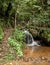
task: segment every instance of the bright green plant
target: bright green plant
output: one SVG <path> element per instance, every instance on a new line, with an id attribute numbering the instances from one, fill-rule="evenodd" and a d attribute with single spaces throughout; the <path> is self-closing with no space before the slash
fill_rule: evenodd
<path id="1" fill-rule="evenodd" d="M 23 39 L 25 38 L 22 31 L 18 29 L 15 29 L 11 36 L 11 37 L 8 38 L 8 44 L 13 47 L 13 50 L 14 48 L 17 52 L 17 54 L 19 57 L 23 56 L 22 47 L 23 49 Z"/>
<path id="2" fill-rule="evenodd" d="M 49 43 L 50 41 L 50 29 L 46 28 L 48 29 L 42 30 L 41 35 L 42 37 L 46 38 Z"/>
<path id="3" fill-rule="evenodd" d="M 0 43 L 2 41 L 4 34 L 2 28 L 0 26 Z"/>
<path id="4" fill-rule="evenodd" d="M 25 35 L 22 33 L 24 32 L 18 29 L 15 29 L 13 33 L 13 36 L 16 40 L 21 41 L 25 38 Z"/>
<path id="5" fill-rule="evenodd" d="M 0 43 L 2 41 L 3 35 L 0 35 Z"/>
<path id="6" fill-rule="evenodd" d="M 50 41 L 50 34 L 48 34 L 48 41 Z"/>
<path id="7" fill-rule="evenodd" d="M 17 52 L 17 54 L 19 57 L 23 56 L 22 48 L 21 47 L 22 43 L 15 40 L 16 39 L 8 38 L 8 44 L 14 48 Z"/>
<path id="8" fill-rule="evenodd" d="M 16 58 L 12 55 L 14 54 L 7 54 L 5 57 L 5 59 L 10 60 Z"/>

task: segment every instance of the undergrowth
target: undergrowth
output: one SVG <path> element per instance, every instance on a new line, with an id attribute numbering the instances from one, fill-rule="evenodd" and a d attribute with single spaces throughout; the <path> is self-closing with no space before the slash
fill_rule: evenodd
<path id="1" fill-rule="evenodd" d="M 2 27 L 0 25 L 0 44 L 2 40 L 3 39 L 4 33 Z"/>
<path id="2" fill-rule="evenodd" d="M 11 36 L 8 38 L 8 44 L 12 47 L 13 47 L 14 50 L 16 50 L 18 57 L 22 57 L 23 55 L 22 49 L 23 47 L 23 40 L 25 37 L 25 35 L 23 35 L 23 31 L 19 30 L 20 29 L 15 29 Z"/>

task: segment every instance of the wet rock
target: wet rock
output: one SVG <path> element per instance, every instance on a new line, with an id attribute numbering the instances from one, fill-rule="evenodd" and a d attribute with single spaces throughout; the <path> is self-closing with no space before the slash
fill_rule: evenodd
<path id="1" fill-rule="evenodd" d="M 42 62 L 41 58 L 38 58 L 38 62 Z"/>
<path id="2" fill-rule="evenodd" d="M 42 60 L 45 60 L 45 57 L 41 57 Z"/>
<path id="3" fill-rule="evenodd" d="M 22 61 L 27 62 L 29 62 L 29 59 L 27 58 L 23 58 Z"/>
<path id="4" fill-rule="evenodd" d="M 41 60 L 45 60 L 46 62 L 47 58 L 45 57 L 41 57 Z"/>
<path id="5" fill-rule="evenodd" d="M 12 65 L 12 63 L 9 64 Z"/>
<path id="6" fill-rule="evenodd" d="M 35 60 L 33 59 L 35 58 L 31 58 L 31 61 Z"/>
<path id="7" fill-rule="evenodd" d="M 41 62 L 41 58 L 37 58 L 35 59 L 36 63 L 40 63 Z"/>
<path id="8" fill-rule="evenodd" d="M 50 63 L 50 59 L 49 57 L 47 61 Z"/>

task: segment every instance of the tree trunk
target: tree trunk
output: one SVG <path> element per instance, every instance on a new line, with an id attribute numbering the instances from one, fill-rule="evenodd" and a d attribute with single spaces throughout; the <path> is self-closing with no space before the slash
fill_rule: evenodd
<path id="1" fill-rule="evenodd" d="M 16 29 L 16 13 L 15 16 L 15 24 L 14 28 Z"/>

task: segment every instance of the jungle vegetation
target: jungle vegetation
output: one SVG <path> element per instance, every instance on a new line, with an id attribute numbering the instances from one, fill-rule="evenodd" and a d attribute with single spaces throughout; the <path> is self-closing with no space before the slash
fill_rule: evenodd
<path id="1" fill-rule="evenodd" d="M 23 44 L 22 38 L 23 40 L 23 35 L 21 30 L 15 28 L 21 27 L 20 28 L 23 26 L 27 27 L 28 28 L 31 26 L 33 26 L 33 28 L 36 27 L 34 28 L 38 27 L 39 28 L 40 27 L 40 36 L 45 37 L 43 38 L 47 38 L 47 39 L 50 43 L 50 2 L 49 4 L 50 1 L 48 0 L 0 0 L 0 41 L 2 41 L 4 34 L 4 32 L 3 32 L 5 28 L 7 28 L 11 27 L 15 29 L 14 34 L 13 32 L 13 36 L 12 34 L 11 36 L 8 40 L 8 42 L 11 46 L 16 47 L 14 48 L 18 51 L 18 55 L 21 56 L 23 55 L 21 50 L 22 42 Z M 41 30 L 42 27 L 44 29 Z M 17 45 L 15 44 L 18 43 Z M 18 33 L 18 37 L 17 35 Z"/>

